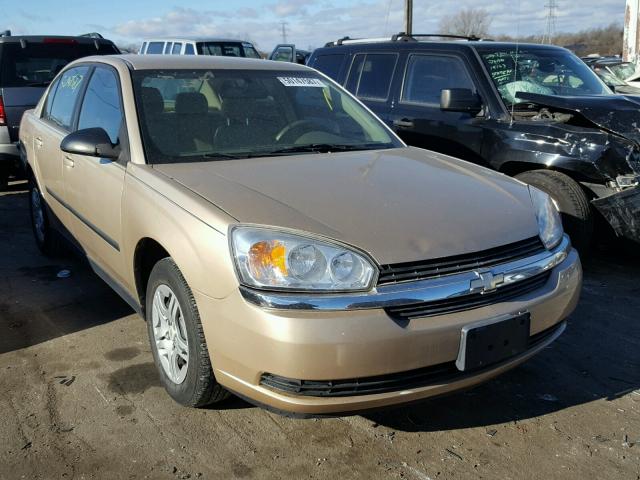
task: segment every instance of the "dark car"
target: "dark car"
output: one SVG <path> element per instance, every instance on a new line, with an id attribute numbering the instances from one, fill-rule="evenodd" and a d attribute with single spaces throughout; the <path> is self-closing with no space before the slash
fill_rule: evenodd
<path id="1" fill-rule="evenodd" d="M 277 61 L 283 61 L 305 65 L 312 52 L 296 48 L 295 44 L 278 44 L 267 59 Z"/>
<path id="2" fill-rule="evenodd" d="M 588 66 L 592 68 L 595 72 L 608 87 L 616 93 L 627 95 L 640 95 L 640 89 L 637 80 L 634 86 L 627 81 L 634 78 L 635 70 L 635 65 L 630 62 L 625 62 L 618 57 L 600 57 L 598 58 L 588 57 L 583 59 Z"/>
<path id="3" fill-rule="evenodd" d="M 591 241 L 598 211 L 618 235 L 640 242 L 640 129 L 640 99 L 614 94 L 583 61 L 564 48 L 546 45 L 506 43 L 468 39 L 418 41 L 422 36 L 398 34 L 387 40 L 339 40 L 314 51 L 307 64 L 334 79 L 362 100 L 410 145 L 437 151 L 489 167 L 522 180 L 549 193 L 562 213 L 565 227 L 577 247 L 585 253 Z"/>
<path id="4" fill-rule="evenodd" d="M 0 187 L 6 183 L 8 176 L 15 171 L 19 164 L 20 156 L 18 145 L 18 130 L 23 111 L 34 107 L 51 81 L 64 66 L 75 59 L 91 55 L 120 54 L 118 49 L 111 41 L 91 35 L 70 37 L 66 36 L 12 36 L 8 31 L 0 34 Z"/>

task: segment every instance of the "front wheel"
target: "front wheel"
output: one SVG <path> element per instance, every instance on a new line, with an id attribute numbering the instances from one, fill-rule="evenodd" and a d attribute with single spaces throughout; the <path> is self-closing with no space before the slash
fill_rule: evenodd
<path id="1" fill-rule="evenodd" d="M 570 177 L 562 173 L 549 170 L 533 170 L 516 175 L 517 179 L 538 188 L 551 196 L 560 212 L 564 229 L 571 239 L 573 245 L 583 256 L 589 252 L 591 246 L 594 228 L 594 221 L 593 214 L 588 197 L 580 185 Z"/>
<path id="2" fill-rule="evenodd" d="M 180 270 L 171 258 L 166 258 L 159 261 L 151 271 L 146 294 L 146 314 L 147 328 L 153 356 L 162 384 L 173 399 L 184 406 L 200 407 L 221 401 L 228 397 L 229 393 L 215 381 L 199 315 L 193 295 Z"/>

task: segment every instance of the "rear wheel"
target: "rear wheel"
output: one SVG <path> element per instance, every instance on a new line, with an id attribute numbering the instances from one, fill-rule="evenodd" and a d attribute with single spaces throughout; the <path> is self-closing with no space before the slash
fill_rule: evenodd
<path id="1" fill-rule="evenodd" d="M 555 203 L 561 215 L 564 229 L 571 239 L 573 245 L 583 256 L 589 252 L 592 242 L 594 227 L 594 220 L 588 197 L 580 185 L 568 176 L 559 172 L 548 170 L 533 170 L 516 175 L 517 179 L 538 188 L 551 196 Z"/>
<path id="2" fill-rule="evenodd" d="M 201 407 L 224 400 L 229 396 L 228 392 L 216 382 L 212 369 L 204 334 L 196 304 L 192 292 L 174 261 L 170 257 L 159 261 L 151 271 L 146 294 L 146 313 L 147 327 L 153 356 L 162 384 L 173 399 L 184 406 Z"/>
<path id="3" fill-rule="evenodd" d="M 51 226 L 45 201 L 33 177 L 29 182 L 29 198 L 31 223 L 35 241 L 37 246 L 41 252 L 47 256 L 57 256 L 60 252 L 60 241 L 57 232 Z"/>

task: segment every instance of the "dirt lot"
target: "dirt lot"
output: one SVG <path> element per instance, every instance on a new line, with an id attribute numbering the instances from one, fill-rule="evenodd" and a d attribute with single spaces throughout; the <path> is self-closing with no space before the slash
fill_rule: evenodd
<path id="1" fill-rule="evenodd" d="M 564 336 L 526 365 L 474 390 L 414 406 L 362 416 L 331 419 L 292 420 L 266 412 L 234 398 L 217 409 L 195 410 L 177 407 L 159 386 L 142 321 L 80 261 L 72 257 L 49 260 L 38 254 L 31 237 L 24 184 L 18 184 L 0 198 L 0 478 L 168 478 L 225 478 L 401 478 L 422 480 L 447 478 L 640 479 L 640 264 L 630 258 L 601 252 L 586 266 L 582 300 Z M 70 278 L 58 279 L 55 275 L 65 267 L 72 271 Z"/>

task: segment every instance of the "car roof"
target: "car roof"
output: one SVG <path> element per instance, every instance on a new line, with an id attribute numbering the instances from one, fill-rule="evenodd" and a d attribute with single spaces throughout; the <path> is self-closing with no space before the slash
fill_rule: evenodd
<path id="1" fill-rule="evenodd" d="M 183 42 L 187 41 L 192 42 L 219 42 L 248 43 L 252 43 L 245 40 L 227 38 L 217 37 L 202 37 L 182 36 L 180 37 L 156 37 L 144 39 L 143 42 L 165 42 L 169 41 L 172 42 Z"/>
<path id="2" fill-rule="evenodd" d="M 37 43 L 42 43 L 46 40 L 73 40 L 79 43 L 85 43 L 90 44 L 95 42 L 102 43 L 114 43 L 108 39 L 85 36 L 71 36 L 49 35 L 17 35 L 15 36 L 0 36 L 0 43 L 18 43 L 22 41 Z"/>
<path id="3" fill-rule="evenodd" d="M 229 69 L 252 70 L 297 71 L 312 71 L 312 69 L 299 64 L 241 57 L 235 57 L 199 55 L 147 55 L 125 54 L 120 55 L 92 56 L 79 59 L 72 63 L 100 62 L 105 63 L 121 62 L 127 65 L 129 69 L 134 70 L 188 69 Z"/>

